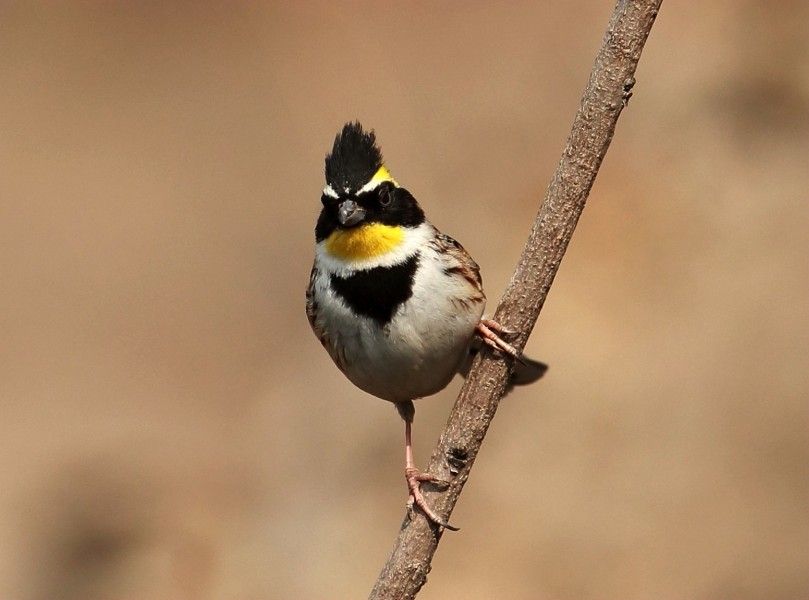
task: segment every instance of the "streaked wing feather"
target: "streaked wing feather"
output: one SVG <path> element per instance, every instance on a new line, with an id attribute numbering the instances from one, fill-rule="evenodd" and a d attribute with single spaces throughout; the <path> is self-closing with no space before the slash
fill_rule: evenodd
<path id="1" fill-rule="evenodd" d="M 459 242 L 447 235 L 439 232 L 431 243 L 435 246 L 438 253 L 445 257 L 446 265 L 444 268 L 444 273 L 457 275 L 466 279 L 481 300 L 485 299 L 482 287 L 482 279 L 479 266 Z"/>

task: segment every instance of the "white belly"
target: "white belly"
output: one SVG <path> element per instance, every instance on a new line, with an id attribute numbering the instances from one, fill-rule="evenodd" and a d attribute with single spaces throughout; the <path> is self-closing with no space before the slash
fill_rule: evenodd
<path id="1" fill-rule="evenodd" d="M 464 282 L 459 281 L 457 290 L 447 284 L 448 280 L 441 272 L 433 276 L 444 278 L 438 287 L 443 293 L 437 295 L 435 282 L 425 280 L 423 272 L 416 280 L 412 296 L 408 302 L 400 306 L 389 325 L 383 328 L 371 319 L 353 314 L 335 297 L 332 302 L 318 302 L 319 310 L 318 321 L 325 328 L 329 342 L 333 347 L 330 353 L 337 364 L 354 384 L 368 393 L 393 402 L 401 402 L 431 395 L 446 387 L 467 355 L 469 344 L 484 309 L 484 302 L 462 304 L 452 299 L 469 294 Z M 316 282 L 316 297 L 321 294 L 332 295 L 325 275 Z"/>

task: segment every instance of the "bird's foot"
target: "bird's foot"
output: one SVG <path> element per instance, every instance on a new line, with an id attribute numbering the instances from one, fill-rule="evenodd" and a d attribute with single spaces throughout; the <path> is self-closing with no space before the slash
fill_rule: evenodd
<path id="1" fill-rule="evenodd" d="M 405 475 L 410 495 L 407 504 L 408 512 L 412 519 L 413 504 L 415 503 L 422 511 L 429 520 L 438 525 L 452 531 L 458 531 L 459 528 L 452 526 L 445 520 L 436 514 L 427 503 L 421 491 L 421 483 L 424 481 L 446 486 L 450 483 L 428 473 L 423 473 L 415 468 L 409 467 L 405 469 Z"/>
<path id="2" fill-rule="evenodd" d="M 522 361 L 519 351 L 513 346 L 501 338 L 498 334 L 509 335 L 514 335 L 516 332 L 507 329 L 492 319 L 482 318 L 476 326 L 476 332 L 486 344 L 503 352 L 518 361 Z"/>

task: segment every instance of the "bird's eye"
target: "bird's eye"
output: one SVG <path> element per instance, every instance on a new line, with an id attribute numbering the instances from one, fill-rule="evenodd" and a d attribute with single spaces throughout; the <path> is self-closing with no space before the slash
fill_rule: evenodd
<path id="1" fill-rule="evenodd" d="M 379 203 L 381 207 L 386 207 L 390 205 L 392 201 L 392 196 L 389 189 L 386 187 L 381 189 L 380 188 L 378 199 L 379 197 Z"/>

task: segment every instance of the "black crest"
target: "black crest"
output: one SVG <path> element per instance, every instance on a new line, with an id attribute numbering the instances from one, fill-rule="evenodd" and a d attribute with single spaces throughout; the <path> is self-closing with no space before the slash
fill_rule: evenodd
<path id="1" fill-rule="evenodd" d="M 341 132 L 336 136 L 332 152 L 325 157 L 325 172 L 326 182 L 338 193 L 342 195 L 345 189 L 355 192 L 368 182 L 383 164 L 381 149 L 377 146 L 374 131 L 365 132 L 358 121 L 351 123 L 346 123 Z"/>

